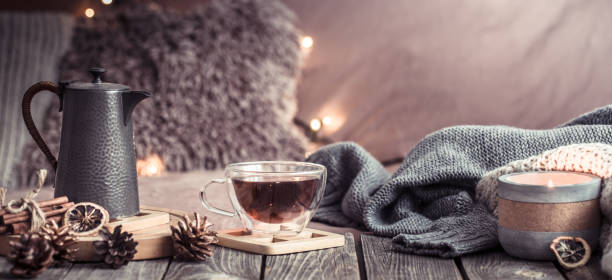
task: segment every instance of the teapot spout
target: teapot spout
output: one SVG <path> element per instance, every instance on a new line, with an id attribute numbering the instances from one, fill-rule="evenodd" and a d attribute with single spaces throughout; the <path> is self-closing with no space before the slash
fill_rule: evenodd
<path id="1" fill-rule="evenodd" d="M 142 91 L 127 91 L 122 94 L 123 112 L 123 117 L 124 125 L 127 125 L 131 120 L 131 115 L 136 105 L 141 101 L 147 98 L 152 96 L 152 94 L 148 92 Z"/>

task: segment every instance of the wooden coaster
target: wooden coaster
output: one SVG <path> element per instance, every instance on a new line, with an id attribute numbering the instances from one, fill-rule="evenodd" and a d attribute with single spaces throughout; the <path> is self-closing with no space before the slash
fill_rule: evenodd
<path id="1" fill-rule="evenodd" d="M 344 246 L 345 242 L 343 235 L 323 231 L 314 229 L 307 228 L 299 234 L 292 236 L 253 235 L 246 233 L 241 229 L 224 230 L 218 232 L 217 237 L 219 241 L 218 245 L 249 252 L 267 255 L 276 255 L 293 253 L 316 250 Z"/>

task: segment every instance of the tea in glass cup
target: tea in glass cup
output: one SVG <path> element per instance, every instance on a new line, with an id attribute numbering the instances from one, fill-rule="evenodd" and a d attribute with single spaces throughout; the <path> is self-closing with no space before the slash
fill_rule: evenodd
<path id="1" fill-rule="evenodd" d="M 317 209 L 324 193 L 326 180 L 326 169 L 323 165 L 301 162 L 271 161 L 232 163 L 225 168 L 225 179 L 215 179 L 203 187 L 200 193 L 200 197 L 204 207 L 213 212 L 229 216 L 239 216 L 246 231 L 251 232 L 269 234 L 293 234 L 301 232 L 310 220 Z M 215 183 L 226 184 L 234 212 L 222 210 L 212 206 L 206 199 L 206 188 Z"/>

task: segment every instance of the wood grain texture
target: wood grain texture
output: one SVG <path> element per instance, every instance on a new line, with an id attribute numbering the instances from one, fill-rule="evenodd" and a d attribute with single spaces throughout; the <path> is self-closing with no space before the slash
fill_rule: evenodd
<path id="1" fill-rule="evenodd" d="M 592 257 L 589 261 L 586 266 L 575 269 L 570 271 L 566 271 L 561 269 L 562 273 L 566 276 L 567 279 L 572 280 L 586 280 L 605 279 L 609 279 L 604 273 L 601 269 L 601 255 L 597 255 Z"/>
<path id="2" fill-rule="evenodd" d="M 376 279 L 461 279 L 460 273 L 453 260 L 433 257 L 413 255 L 399 252 L 393 250 L 390 238 L 381 237 L 363 234 L 361 238 L 366 269 L 367 277 L 369 280 Z"/>
<path id="3" fill-rule="evenodd" d="M 117 269 L 108 268 L 102 263 L 77 263 L 73 265 L 63 279 L 68 280 L 77 280 L 86 279 L 90 280 L 99 279 L 138 279 L 149 280 L 162 279 L 165 272 L 168 266 L 169 261 L 168 257 L 163 259 L 140 261 L 133 261 L 122 267 Z"/>
<path id="4" fill-rule="evenodd" d="M 564 279 L 560 272 L 556 268 L 552 262 L 541 262 L 527 261 L 512 257 L 501 251 L 493 251 L 489 252 L 466 256 L 461 258 L 463 266 L 470 280 L 485 279 L 536 279 L 540 280 L 555 279 Z"/>
<path id="5" fill-rule="evenodd" d="M 173 260 L 168 268 L 165 279 L 259 279 L 262 261 L 263 256 L 259 255 L 223 247 L 215 246 L 213 257 L 204 262 L 192 262 Z"/>
<path id="6" fill-rule="evenodd" d="M 62 279 L 70 270 L 73 264 L 69 263 L 65 263 L 63 266 L 50 268 L 34 279 L 40 280 L 40 279 L 44 280 L 49 279 L 49 280 Z M 17 279 L 9 273 L 11 268 L 12 268 L 12 264 L 8 262 L 8 260 L 4 257 L 0 257 L 0 279 Z"/>
<path id="7" fill-rule="evenodd" d="M 359 279 L 359 271 L 354 239 L 352 233 L 345 233 L 345 245 L 341 247 L 311 251 L 299 253 L 266 257 L 266 264 L 264 274 L 264 279 Z"/>
<path id="8" fill-rule="evenodd" d="M 161 225 L 168 224 L 170 220 L 170 214 L 168 213 L 143 209 L 141 208 L 139 214 L 135 216 L 117 219 L 112 220 L 104 226 L 111 232 L 115 229 L 114 228 L 120 225 L 122 226 L 122 230 L 132 232 L 149 229 L 149 228 Z"/>

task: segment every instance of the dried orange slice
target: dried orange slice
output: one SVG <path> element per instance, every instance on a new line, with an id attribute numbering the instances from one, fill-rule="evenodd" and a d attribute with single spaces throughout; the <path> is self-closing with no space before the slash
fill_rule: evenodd
<path id="1" fill-rule="evenodd" d="M 72 232 L 78 236 L 82 236 L 95 235 L 109 220 L 109 213 L 101 206 L 97 204 L 89 202 L 81 202 L 83 203 L 78 203 L 68 209 L 64 216 L 64 225 L 69 225 Z"/>
<path id="2" fill-rule="evenodd" d="M 554 253 L 560 265 L 566 269 L 573 269 L 578 267 L 583 266 L 589 261 L 591 254 L 591 249 L 587 242 L 583 238 L 577 237 L 564 236 L 560 236 L 553 240 L 550 246 L 551 249 Z"/>

